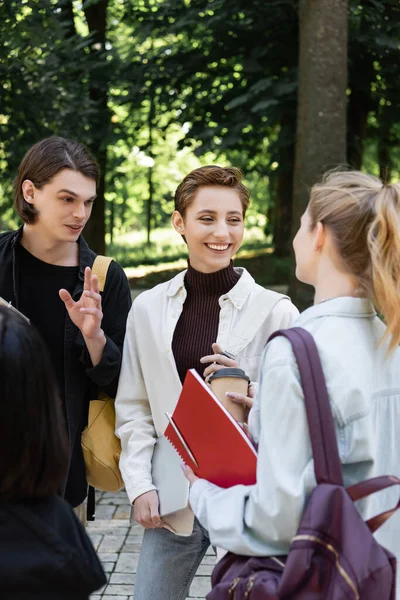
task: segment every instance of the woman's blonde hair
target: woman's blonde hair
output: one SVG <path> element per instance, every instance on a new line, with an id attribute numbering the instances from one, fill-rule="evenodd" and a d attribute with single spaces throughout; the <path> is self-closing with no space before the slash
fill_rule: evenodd
<path id="1" fill-rule="evenodd" d="M 339 254 L 345 269 L 359 281 L 361 294 L 370 298 L 386 321 L 387 329 L 383 339 L 389 338 L 389 352 L 400 344 L 400 184 L 384 184 L 376 177 L 357 171 L 331 171 L 324 176 L 323 180 L 312 187 L 308 211 L 310 215 L 312 228 L 320 221 L 327 226 L 333 234 Z"/>

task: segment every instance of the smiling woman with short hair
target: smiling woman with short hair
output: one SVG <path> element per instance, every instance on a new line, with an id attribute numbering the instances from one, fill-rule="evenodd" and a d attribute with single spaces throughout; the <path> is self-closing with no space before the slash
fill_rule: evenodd
<path id="1" fill-rule="evenodd" d="M 146 528 L 138 567 L 134 593 L 135 600 L 185 600 L 197 569 L 210 543 L 207 534 L 188 509 L 161 519 L 159 514 L 158 495 L 151 476 L 153 448 L 157 437 L 162 435 L 167 425 L 166 411 L 172 413 L 178 399 L 187 370 L 193 367 L 203 377 L 224 366 L 238 366 L 244 369 L 252 380 L 256 379 L 261 355 L 270 334 L 278 329 L 290 326 L 298 312 L 287 297 L 260 287 L 245 269 L 233 267 L 232 258 L 242 243 L 246 210 L 249 204 L 249 192 L 243 184 L 241 170 L 232 167 L 206 166 L 190 172 L 178 187 L 175 196 L 175 210 L 172 216 L 173 227 L 186 241 L 189 257 L 188 268 L 169 281 L 141 294 L 135 301 L 128 318 L 120 380 L 116 401 L 117 435 L 121 438 L 122 450 L 120 465 L 128 495 L 133 505 L 134 518 Z M 242 347 L 233 360 L 222 355 L 221 351 L 228 348 L 239 322 L 243 325 L 244 318 L 249 324 Z M 264 305 L 268 307 L 256 330 L 251 333 L 251 323 Z"/>

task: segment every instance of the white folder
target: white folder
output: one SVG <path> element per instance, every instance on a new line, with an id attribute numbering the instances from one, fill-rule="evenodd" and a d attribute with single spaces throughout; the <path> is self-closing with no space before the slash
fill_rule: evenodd
<path id="1" fill-rule="evenodd" d="M 160 505 L 159 510 L 161 517 L 178 511 L 187 508 L 189 499 L 189 482 L 184 475 L 181 466 L 182 461 L 177 452 L 172 445 L 164 436 L 160 436 L 155 444 L 152 462 L 152 478 L 158 492 Z"/>

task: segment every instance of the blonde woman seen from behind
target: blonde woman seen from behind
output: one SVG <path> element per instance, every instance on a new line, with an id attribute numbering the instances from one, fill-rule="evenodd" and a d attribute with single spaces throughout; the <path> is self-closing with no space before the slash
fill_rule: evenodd
<path id="1" fill-rule="evenodd" d="M 239 169 L 208 166 L 197 169 L 186 176 L 176 191 L 172 224 L 178 234 L 183 236 L 188 248 L 189 261 L 188 268 L 169 281 L 142 294 L 135 300 L 128 319 L 119 387 L 116 400 L 117 432 L 122 444 L 121 469 L 136 521 L 145 527 L 134 592 L 134 600 L 185 600 L 197 569 L 210 543 L 207 535 L 189 509 L 161 518 L 159 512 L 158 494 L 152 479 L 152 465 L 153 449 L 157 436 L 162 435 L 168 423 L 165 412 L 173 413 L 187 370 L 192 367 L 205 378 L 214 370 L 229 366 L 242 367 L 254 382 L 257 377 L 261 355 L 270 334 L 277 329 L 290 326 L 298 312 L 287 297 L 259 286 L 245 269 L 233 267 L 232 258 L 242 243 L 245 213 L 249 203 L 249 192 L 241 181 L 242 175 Z M 230 350 L 239 326 L 242 333 L 242 345 L 236 345 L 235 359 L 221 355 L 220 350 Z"/>
<path id="2" fill-rule="evenodd" d="M 332 172 L 312 189 L 309 205 L 301 220 L 301 226 L 294 240 L 297 279 L 315 287 L 315 304 L 300 315 L 293 325 L 305 328 L 313 335 L 321 358 L 334 418 L 345 486 L 381 475 L 400 475 L 400 194 L 400 185 L 384 185 L 375 177 L 359 172 Z M 239 554 L 259 556 L 286 555 L 295 534 L 308 498 L 316 484 L 304 400 L 297 367 L 289 342 L 281 337 L 269 343 L 262 361 L 260 386 L 250 418 L 250 434 L 258 444 L 257 483 L 252 487 L 237 486 L 224 490 L 194 476 L 190 469 L 185 469 L 191 484 L 190 503 L 201 525 L 208 531 L 211 543 Z M 397 505 L 398 493 L 394 488 L 370 497 L 359 509 L 365 520 Z M 400 558 L 400 516 L 398 512 L 380 528 L 375 536 L 381 544 Z M 385 323 L 377 316 L 376 309 L 384 317 Z"/>

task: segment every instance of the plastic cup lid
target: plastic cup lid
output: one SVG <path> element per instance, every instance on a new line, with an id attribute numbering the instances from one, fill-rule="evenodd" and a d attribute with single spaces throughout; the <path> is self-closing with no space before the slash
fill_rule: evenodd
<path id="1" fill-rule="evenodd" d="M 223 368 L 216 371 L 209 377 L 209 381 L 219 378 L 229 377 L 244 379 L 250 382 L 250 378 L 248 376 L 245 371 L 239 368 L 227 367 L 228 368 Z"/>

